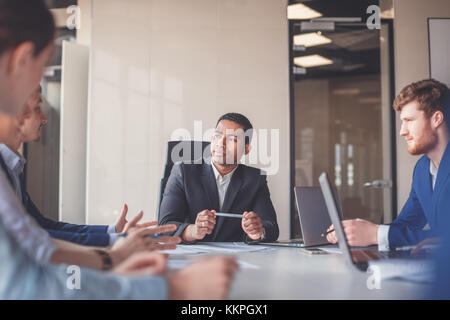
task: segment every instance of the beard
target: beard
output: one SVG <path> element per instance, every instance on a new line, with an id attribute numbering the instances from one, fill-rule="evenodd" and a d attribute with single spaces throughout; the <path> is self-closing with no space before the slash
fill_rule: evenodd
<path id="1" fill-rule="evenodd" d="M 420 137 L 417 138 L 412 141 L 415 143 L 408 143 L 408 152 L 412 155 L 419 155 L 428 153 L 428 152 L 434 148 L 437 142 L 437 134 L 430 130 L 426 132 L 423 132 Z"/>

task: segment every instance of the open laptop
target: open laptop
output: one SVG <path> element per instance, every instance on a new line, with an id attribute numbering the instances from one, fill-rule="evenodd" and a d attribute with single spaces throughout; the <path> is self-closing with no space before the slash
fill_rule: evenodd
<path id="1" fill-rule="evenodd" d="M 385 259 L 423 259 L 427 257 L 426 252 L 414 255 L 411 254 L 411 251 L 380 251 L 376 248 L 371 250 L 367 248 L 363 249 L 359 248 L 354 248 L 350 249 L 341 224 L 341 216 L 342 218 L 341 210 L 336 193 L 333 194 L 327 173 L 323 172 L 319 178 L 320 187 L 321 187 L 328 213 L 338 237 L 339 241 L 339 247 L 348 262 L 359 270 L 366 271 L 369 266 L 369 261 Z M 340 240 L 344 238 L 344 242 Z"/>
<path id="2" fill-rule="evenodd" d="M 279 240 L 272 242 L 260 242 L 260 244 L 277 246 L 298 247 L 309 247 L 329 244 L 324 234 L 331 223 L 320 187 L 294 187 L 296 205 L 300 223 L 300 228 L 302 232 L 302 239 Z"/>

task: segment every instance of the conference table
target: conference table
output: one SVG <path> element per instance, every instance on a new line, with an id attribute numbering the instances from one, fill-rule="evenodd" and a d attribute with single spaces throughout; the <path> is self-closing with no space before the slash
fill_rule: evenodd
<path id="1" fill-rule="evenodd" d="M 338 253 L 316 254 L 312 255 L 302 252 L 300 248 L 286 247 L 262 247 L 253 252 L 225 252 L 224 254 L 233 254 L 242 266 L 235 276 L 228 299 L 258 300 L 273 299 L 299 300 L 304 299 L 340 299 L 344 300 L 361 299 L 419 299 L 424 297 L 431 287 L 430 283 L 395 279 L 383 280 L 374 286 L 370 278 L 372 274 L 359 271 L 348 262 L 342 254 Z M 208 252 L 199 254 L 178 254 L 169 256 L 169 262 L 194 261 L 210 255 L 223 254 L 219 252 Z M 248 246 L 243 243 L 234 243 L 239 247 Z M 184 245 L 182 248 L 196 248 L 196 246 L 188 247 Z M 254 244 L 250 247 L 261 247 Z M 209 244 L 203 244 L 204 249 Z"/>

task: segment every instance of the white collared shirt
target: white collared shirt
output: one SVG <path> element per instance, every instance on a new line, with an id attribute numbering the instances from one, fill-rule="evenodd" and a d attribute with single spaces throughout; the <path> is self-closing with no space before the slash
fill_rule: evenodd
<path id="1" fill-rule="evenodd" d="M 219 198 L 219 210 L 223 209 L 222 208 L 226 193 L 232 177 L 234 172 L 237 168 L 237 166 L 229 173 L 223 176 L 221 175 L 214 165 L 212 159 L 211 161 L 211 165 L 213 169 L 217 187 Z"/>
<path id="2" fill-rule="evenodd" d="M 389 244 L 388 235 L 390 226 L 388 225 L 380 225 L 378 229 L 377 235 L 378 243 L 378 249 L 381 251 L 388 251 L 389 249 Z M 434 163 L 430 159 L 430 166 L 429 171 L 430 171 L 432 186 L 433 191 L 434 189 L 438 172 L 438 168 L 435 167 Z M 422 229 L 425 230 L 429 230 L 430 228 L 429 224 L 427 222 L 427 225 Z"/>

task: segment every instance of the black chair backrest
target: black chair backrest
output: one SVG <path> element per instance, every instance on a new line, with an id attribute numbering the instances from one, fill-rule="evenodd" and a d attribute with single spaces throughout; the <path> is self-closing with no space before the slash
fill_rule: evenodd
<path id="1" fill-rule="evenodd" d="M 195 163 L 202 164 L 204 160 L 210 158 L 210 147 L 209 149 L 210 142 L 202 141 L 169 141 L 167 147 L 166 159 L 163 178 L 161 179 L 160 186 L 157 211 L 158 222 L 160 219 L 160 207 L 163 197 L 165 188 L 173 166 L 176 162 Z"/>

